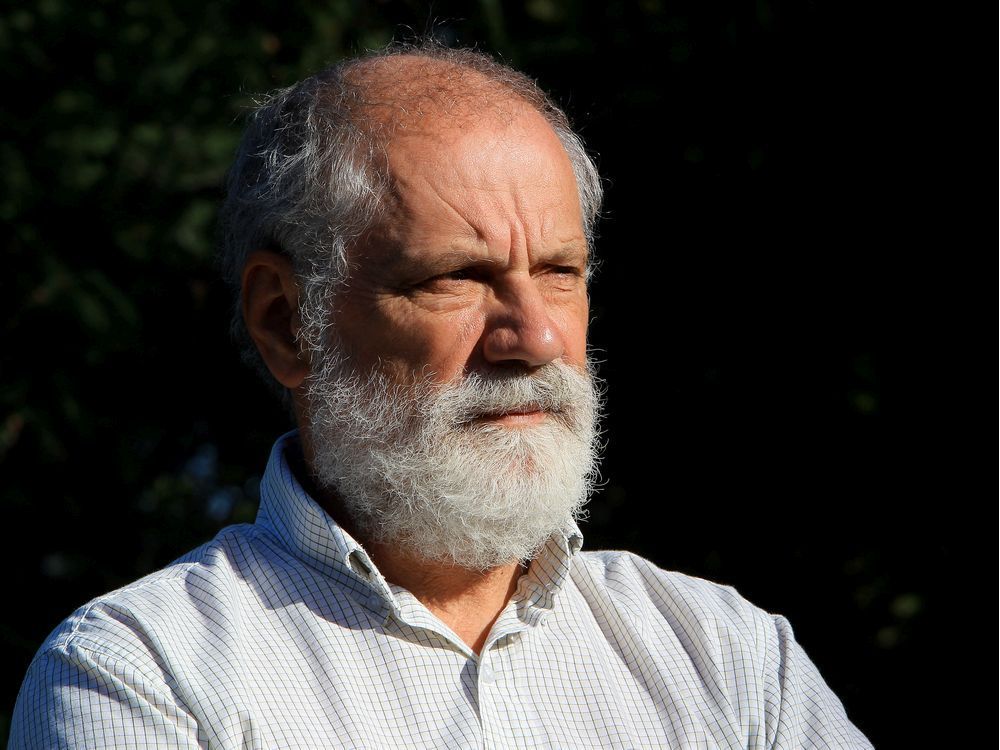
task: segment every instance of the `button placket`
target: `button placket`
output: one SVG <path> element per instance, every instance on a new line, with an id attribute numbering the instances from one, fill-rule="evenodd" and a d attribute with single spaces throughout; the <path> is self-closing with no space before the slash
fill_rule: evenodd
<path id="1" fill-rule="evenodd" d="M 492 684 L 496 682 L 497 677 L 495 672 L 489 664 L 482 664 L 480 667 L 480 678 L 483 683 L 488 684 Z"/>

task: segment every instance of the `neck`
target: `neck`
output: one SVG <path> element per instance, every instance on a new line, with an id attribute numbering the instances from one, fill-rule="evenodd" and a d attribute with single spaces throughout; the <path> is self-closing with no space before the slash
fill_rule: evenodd
<path id="1" fill-rule="evenodd" d="M 491 629 L 516 589 L 519 578 L 527 569 L 527 565 L 516 561 L 485 571 L 472 570 L 455 565 L 423 558 L 394 544 L 370 540 L 350 521 L 337 495 L 320 487 L 313 479 L 311 469 L 311 448 L 304 434 L 300 433 L 303 451 L 288 450 L 286 457 L 299 482 L 336 522 L 363 546 L 385 579 L 406 589 L 449 627 L 477 654 L 481 652 Z"/>
<path id="2" fill-rule="evenodd" d="M 427 560 L 400 550 L 395 545 L 383 543 L 372 543 L 364 545 L 380 571 L 386 579 L 405 588 L 457 634 L 476 654 L 480 653 L 495 622 L 512 597 L 520 577 L 526 570 L 526 565 L 515 562 L 485 571 L 470 570 L 456 565 Z"/>

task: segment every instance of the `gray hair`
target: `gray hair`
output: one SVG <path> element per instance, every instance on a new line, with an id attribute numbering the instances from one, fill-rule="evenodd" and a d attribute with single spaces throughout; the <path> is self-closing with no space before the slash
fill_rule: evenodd
<path id="1" fill-rule="evenodd" d="M 292 401 L 289 391 L 272 377 L 250 336 L 242 314 L 241 276 L 248 256 L 253 250 L 269 248 L 290 258 L 299 286 L 300 341 L 312 356 L 323 353 L 333 296 L 347 277 L 347 250 L 349 243 L 373 225 L 383 209 L 383 197 L 390 181 L 381 155 L 388 132 L 372 126 L 371 115 L 376 108 L 393 108 L 393 84 L 376 86 L 366 73 L 383 61 L 403 54 L 448 63 L 462 74 L 473 71 L 509 97 L 526 103 L 545 118 L 566 150 L 575 175 L 591 259 L 603 190 L 597 169 L 566 115 L 531 78 L 475 50 L 447 48 L 431 40 L 415 44 L 399 44 L 330 66 L 292 86 L 271 92 L 253 110 L 226 181 L 226 196 L 219 217 L 221 270 L 234 295 L 230 332 L 240 348 L 243 361 L 254 369 L 277 395 L 290 414 Z M 441 97 L 458 96 L 452 85 L 436 93 Z"/>

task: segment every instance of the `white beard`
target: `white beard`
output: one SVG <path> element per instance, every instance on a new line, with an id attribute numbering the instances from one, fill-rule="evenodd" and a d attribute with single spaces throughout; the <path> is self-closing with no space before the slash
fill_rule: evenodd
<path id="1" fill-rule="evenodd" d="M 390 542 L 416 556 L 481 571 L 534 557 L 549 537 L 584 517 L 583 508 L 598 477 L 600 397 L 591 362 L 585 373 L 558 360 L 530 374 L 470 375 L 443 386 L 425 378 L 403 386 L 377 371 L 364 378 L 347 373 L 338 354 L 327 352 L 322 367 L 311 375 L 308 386 L 311 415 L 309 428 L 314 454 L 314 472 L 321 486 L 336 492 L 352 522 L 367 541 Z M 483 415 L 512 411 L 529 405 L 546 410 L 546 417 L 538 424 L 512 426 L 472 420 Z"/>

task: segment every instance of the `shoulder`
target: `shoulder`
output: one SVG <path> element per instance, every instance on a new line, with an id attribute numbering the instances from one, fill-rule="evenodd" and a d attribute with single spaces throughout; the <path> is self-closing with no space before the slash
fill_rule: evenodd
<path id="1" fill-rule="evenodd" d="M 89 601 L 60 623 L 40 647 L 28 668 L 13 712 L 9 747 L 140 747 L 155 739 L 173 747 L 196 746 L 198 730 L 188 692 L 183 686 L 205 657 L 214 662 L 220 636 L 230 632 L 240 584 L 241 562 L 255 555 L 253 526 L 226 527 L 211 541 L 148 576 Z M 108 725 L 120 729 L 121 736 L 110 738 L 102 733 Z"/>
<path id="2" fill-rule="evenodd" d="M 52 654 L 65 654 L 76 651 L 98 653 L 107 659 L 125 658 L 134 664 L 143 661 L 136 658 L 145 651 L 155 652 L 159 640 L 172 630 L 180 632 L 196 627 L 208 610 L 221 611 L 232 603 L 241 578 L 241 565 L 253 552 L 256 531 L 251 525 L 236 525 L 221 530 L 214 539 L 189 552 L 161 569 L 122 587 L 97 597 L 78 608 L 52 631 L 35 656 L 35 661 Z"/>
<path id="3" fill-rule="evenodd" d="M 673 674 L 689 666 L 690 679 L 708 687 L 741 737 L 763 736 L 769 748 L 871 748 L 869 741 L 847 718 L 844 707 L 796 639 L 786 617 L 768 612 L 747 600 L 734 587 L 684 573 L 665 570 L 637 554 L 621 551 L 579 552 L 580 565 L 574 564 L 574 581 L 598 617 L 614 617 L 629 624 L 640 642 L 647 645 L 646 659 L 654 665 L 662 662 L 663 672 Z"/>
<path id="4" fill-rule="evenodd" d="M 679 627 L 702 625 L 738 631 L 750 642 L 758 645 L 768 628 L 773 628 L 772 615 L 749 601 L 732 586 L 677 571 L 664 570 L 647 559 L 629 551 L 579 552 L 580 563 L 577 584 L 604 595 L 638 619 L 661 618 Z"/>

